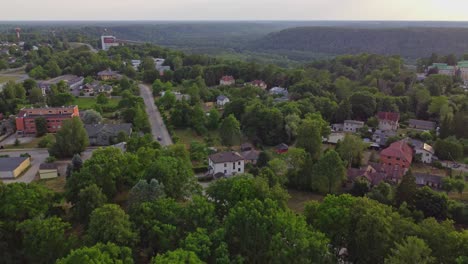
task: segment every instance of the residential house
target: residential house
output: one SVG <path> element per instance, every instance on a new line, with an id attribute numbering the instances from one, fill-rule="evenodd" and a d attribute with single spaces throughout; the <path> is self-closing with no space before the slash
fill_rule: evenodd
<path id="1" fill-rule="evenodd" d="M 30 158 L 26 157 L 2 157 L 4 158 L 0 158 L 0 178 L 5 179 L 11 178 L 15 178 L 21 175 L 30 165 Z"/>
<path id="2" fill-rule="evenodd" d="M 252 144 L 250 143 L 245 143 L 241 144 L 241 156 L 243 156 L 246 164 L 249 163 L 256 164 L 260 153 L 260 151 L 256 150 Z"/>
<path id="3" fill-rule="evenodd" d="M 343 131 L 346 132 L 350 132 L 355 133 L 359 131 L 363 126 L 364 128 L 364 122 L 355 120 L 345 120 L 344 123 L 344 127 Z"/>
<path id="4" fill-rule="evenodd" d="M 141 64 L 141 60 L 131 60 L 132 67 L 136 70 L 138 70 L 138 69 Z"/>
<path id="5" fill-rule="evenodd" d="M 409 119 L 409 125 L 408 127 L 413 129 L 422 130 L 426 131 L 435 130 L 436 126 L 436 123 L 431 121 L 421 120 L 413 119 Z"/>
<path id="6" fill-rule="evenodd" d="M 454 76 L 456 73 L 456 67 L 448 65 L 447 63 L 434 63 L 428 68 L 431 69 L 437 69 L 438 74 L 440 74 L 450 76 Z"/>
<path id="7" fill-rule="evenodd" d="M 415 155 L 416 155 L 420 156 L 421 162 L 428 164 L 432 163 L 434 159 L 438 159 L 437 158 L 434 154 L 435 154 L 435 152 L 432 146 L 428 144 L 418 140 L 411 140 L 410 142 L 414 149 Z"/>
<path id="8" fill-rule="evenodd" d="M 339 132 L 334 132 L 329 135 L 328 138 L 322 138 L 322 142 L 324 142 L 330 144 L 336 145 L 337 143 L 345 139 L 345 133 Z"/>
<path id="9" fill-rule="evenodd" d="M 465 60 L 463 61 L 458 62 L 457 67 L 457 73 L 460 78 L 464 81 L 468 81 L 468 61 Z"/>
<path id="10" fill-rule="evenodd" d="M 219 95 L 217 98 L 217 105 L 219 106 L 223 106 L 228 103 L 230 102 L 229 98 L 223 95 Z"/>
<path id="11" fill-rule="evenodd" d="M 263 90 L 266 90 L 267 89 L 267 85 L 264 81 L 260 80 L 255 80 L 253 81 L 245 84 L 253 85 L 252 86 L 260 88 Z"/>
<path id="12" fill-rule="evenodd" d="M 373 142 L 374 142 L 380 145 L 381 146 L 385 146 L 388 138 L 396 136 L 398 134 L 394 131 L 387 131 L 377 130 L 373 133 L 372 138 Z"/>
<path id="13" fill-rule="evenodd" d="M 84 78 L 79 76 L 68 74 L 56 77 L 46 81 L 39 81 L 38 83 L 38 87 L 42 90 L 42 94 L 46 96 L 46 93 L 50 91 L 50 87 L 53 85 L 57 85 L 59 82 L 63 81 L 66 85 L 68 89 L 75 89 L 79 87 L 83 84 Z"/>
<path id="14" fill-rule="evenodd" d="M 216 177 L 232 176 L 232 175 L 244 173 L 245 160 L 244 157 L 237 152 L 219 152 L 209 156 L 209 174 L 213 175 Z"/>
<path id="15" fill-rule="evenodd" d="M 275 147 L 275 149 L 276 153 L 280 154 L 288 152 L 289 148 L 287 144 L 283 143 L 280 144 Z"/>
<path id="16" fill-rule="evenodd" d="M 415 178 L 416 183 L 417 185 L 422 187 L 424 186 L 428 186 L 432 188 L 439 189 L 442 187 L 442 181 L 443 177 L 442 176 L 425 173 L 420 173 L 416 172 L 412 174 Z"/>
<path id="17" fill-rule="evenodd" d="M 235 84 L 235 80 L 233 76 L 223 76 L 220 80 L 220 85 L 225 86 L 229 86 Z"/>
<path id="18" fill-rule="evenodd" d="M 392 131 L 396 131 L 399 127 L 399 123 L 400 115 L 399 113 L 391 112 L 380 112 L 377 114 L 377 118 L 379 122 L 379 129 L 383 131 L 391 130 Z"/>
<path id="19" fill-rule="evenodd" d="M 101 71 L 97 74 L 100 80 L 105 80 L 103 81 L 110 80 L 115 80 L 120 78 L 120 75 L 116 72 L 109 69 L 103 71 Z"/>
<path id="20" fill-rule="evenodd" d="M 349 168 L 347 171 L 348 182 L 353 182 L 359 179 L 365 179 L 373 186 L 377 185 L 383 181 L 398 184 L 401 180 L 403 176 L 408 170 L 397 165 L 392 165 L 377 163 L 369 163 L 369 164 L 360 168 Z"/>
<path id="21" fill-rule="evenodd" d="M 53 163 L 44 163 L 40 165 L 39 170 L 39 178 L 42 179 L 47 179 L 56 178 L 59 176 L 58 171 L 57 165 Z"/>
<path id="22" fill-rule="evenodd" d="M 344 129 L 344 123 L 334 123 L 336 124 L 332 124 L 331 127 L 332 131 L 338 132 L 342 132 Z"/>
<path id="23" fill-rule="evenodd" d="M 241 147 L 241 151 L 249 151 L 255 149 L 253 145 L 252 144 L 247 142 L 248 143 L 245 143 L 241 144 L 240 149 Z"/>
<path id="24" fill-rule="evenodd" d="M 286 88 L 278 87 L 274 87 L 270 89 L 269 92 L 271 95 L 280 96 L 288 96 L 288 90 Z"/>
<path id="25" fill-rule="evenodd" d="M 413 150 L 408 144 L 406 140 L 401 140 L 390 144 L 391 145 L 380 152 L 380 163 L 385 164 L 392 166 L 396 165 L 402 168 L 407 169 L 410 167 L 413 159 Z"/>
<path id="26" fill-rule="evenodd" d="M 132 132 L 132 124 L 128 123 L 124 123 L 122 124 L 95 124 L 85 125 L 84 127 L 88 135 L 90 145 L 97 146 L 106 146 L 114 144 L 117 140 L 117 135 L 118 137 L 119 132 L 124 132 L 128 136 L 130 136 Z"/>
<path id="27" fill-rule="evenodd" d="M 153 58 L 155 64 L 155 68 L 159 73 L 162 77 L 163 76 L 165 71 L 169 71 L 171 70 L 170 66 L 164 66 L 165 59 L 161 58 Z"/>
<path id="28" fill-rule="evenodd" d="M 18 134 L 27 135 L 32 135 L 36 134 L 36 130 L 35 119 L 41 117 L 45 118 L 47 122 L 47 127 L 48 133 L 54 133 L 58 131 L 61 127 L 64 120 L 70 119 L 74 117 L 79 117 L 79 111 L 78 106 L 70 106 L 68 107 L 57 107 L 51 108 L 47 107 L 41 108 L 24 108 L 20 110 L 16 118 L 16 126 Z"/>
<path id="29" fill-rule="evenodd" d="M 113 87 L 111 85 L 105 84 L 103 85 L 99 85 L 95 88 L 95 92 L 98 93 L 103 93 L 109 96 L 110 96 L 113 90 Z"/>

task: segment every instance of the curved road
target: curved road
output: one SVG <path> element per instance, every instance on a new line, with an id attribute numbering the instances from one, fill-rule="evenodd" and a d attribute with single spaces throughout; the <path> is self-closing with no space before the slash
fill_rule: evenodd
<path id="1" fill-rule="evenodd" d="M 154 99 L 151 88 L 145 84 L 139 84 L 140 94 L 143 99 L 146 106 L 146 111 L 148 115 L 151 128 L 151 132 L 155 141 L 159 137 L 161 137 L 160 144 L 164 146 L 172 145 L 173 143 L 171 138 L 164 123 L 159 111 L 155 104 Z"/>

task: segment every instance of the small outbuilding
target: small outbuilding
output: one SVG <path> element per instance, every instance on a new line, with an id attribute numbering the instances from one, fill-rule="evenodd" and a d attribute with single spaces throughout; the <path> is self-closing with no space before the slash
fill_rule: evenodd
<path id="1" fill-rule="evenodd" d="M 5 179 L 11 178 L 15 178 L 21 175 L 30 165 L 30 158 L 28 157 L 6 157 L 4 158 L 0 158 L 0 178 Z"/>
<path id="2" fill-rule="evenodd" d="M 40 165 L 39 171 L 39 175 L 40 179 L 47 179 L 56 178 L 59 176 L 58 171 L 57 165 L 53 163 L 44 163 Z"/>

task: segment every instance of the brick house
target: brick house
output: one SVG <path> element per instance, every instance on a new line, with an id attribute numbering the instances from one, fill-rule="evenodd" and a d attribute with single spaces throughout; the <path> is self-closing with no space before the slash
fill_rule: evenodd
<path id="1" fill-rule="evenodd" d="M 63 121 L 70 119 L 74 117 L 79 117 L 79 113 L 78 106 L 71 106 L 67 107 L 57 107 L 51 108 L 47 107 L 43 108 L 24 108 L 20 110 L 16 118 L 16 126 L 18 134 L 27 135 L 32 135 L 36 134 L 36 130 L 35 119 L 41 117 L 45 118 L 47 122 L 47 127 L 48 133 L 56 133 L 62 126 Z"/>
<path id="2" fill-rule="evenodd" d="M 413 159 L 413 149 L 409 146 L 405 140 L 401 140 L 391 144 L 389 147 L 381 151 L 380 156 L 380 163 L 392 166 L 396 165 L 402 168 L 406 169 L 410 167 Z"/>

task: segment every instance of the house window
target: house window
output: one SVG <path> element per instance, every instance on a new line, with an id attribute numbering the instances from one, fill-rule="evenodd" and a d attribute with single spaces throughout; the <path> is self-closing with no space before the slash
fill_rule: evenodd
<path id="1" fill-rule="evenodd" d="M 400 160 L 400 158 L 396 158 L 396 160 Z"/>
<path id="2" fill-rule="evenodd" d="M 389 166 L 393 165 L 391 164 L 393 163 L 388 163 Z"/>
<path id="3" fill-rule="evenodd" d="M 224 174 L 228 173 L 227 172 L 227 170 L 224 170 Z"/>
<path id="4" fill-rule="evenodd" d="M 239 169 L 236 170 L 239 171 L 240 171 L 240 167 Z"/>
<path id="5" fill-rule="evenodd" d="M 224 167 L 227 167 L 227 163 L 224 163 Z"/>
<path id="6" fill-rule="evenodd" d="M 241 165 L 241 162 L 238 162 L 238 165 Z"/>
<path id="7" fill-rule="evenodd" d="M 389 156 L 386 158 L 390 159 L 393 157 Z"/>

